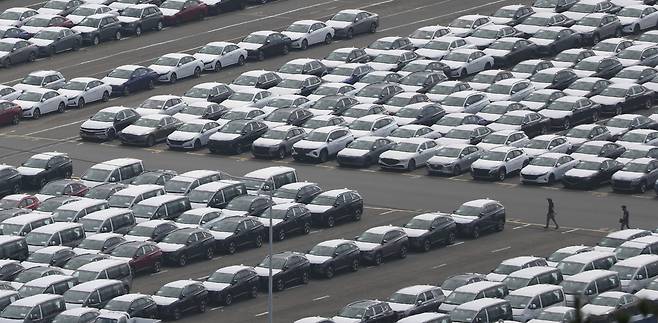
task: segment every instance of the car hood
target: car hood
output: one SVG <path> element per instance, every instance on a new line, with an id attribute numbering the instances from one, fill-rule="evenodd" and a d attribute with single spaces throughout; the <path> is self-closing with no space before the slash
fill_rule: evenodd
<path id="1" fill-rule="evenodd" d="M 259 276 L 264 277 L 268 277 L 269 275 L 269 268 L 263 267 L 257 266 L 259 267 L 255 267 L 254 269 L 258 275 Z M 281 270 L 279 269 L 272 269 L 272 275 L 275 275 L 281 272 Z"/>
<path id="2" fill-rule="evenodd" d="M 562 12 L 562 14 L 569 18 L 577 21 L 581 19 L 587 15 L 587 13 L 576 12 L 570 11 L 564 11 L 566 12 Z M 577 26 L 575 25 L 570 28 Z"/>
<path id="3" fill-rule="evenodd" d="M 548 152 L 548 150 L 546 149 L 539 149 L 527 148 L 523 148 L 524 152 L 528 155 L 534 157 L 538 156 L 544 153 Z"/>
<path id="4" fill-rule="evenodd" d="M 400 160 L 408 160 L 416 156 L 416 153 L 412 153 L 406 152 L 397 151 L 389 150 L 390 151 L 383 152 L 380 156 L 380 158 L 390 158 Z"/>
<path id="5" fill-rule="evenodd" d="M 446 64 L 450 69 L 458 69 L 463 67 L 467 64 L 464 62 L 454 61 L 446 60 L 442 60 L 442 62 Z"/>
<path id="6" fill-rule="evenodd" d="M 501 57 L 506 55 L 511 51 L 506 50 L 494 49 L 488 48 L 482 51 L 484 52 L 484 53 L 491 56 L 496 57 Z"/>
<path id="7" fill-rule="evenodd" d="M 205 281 L 201 283 L 207 290 L 215 292 L 219 292 L 231 286 L 230 284 L 222 283 L 218 283 Z"/>
<path id="8" fill-rule="evenodd" d="M 469 142 L 469 140 L 468 139 L 448 138 L 443 137 L 441 138 L 436 139 L 437 144 L 444 146 L 446 145 L 453 144 L 468 144 Z M 443 158 L 445 157 L 440 157 Z"/>
<path id="9" fill-rule="evenodd" d="M 346 148 L 338 152 L 338 156 L 353 157 L 361 157 L 365 155 L 370 151 L 367 150 L 350 148 Z"/>
<path id="10" fill-rule="evenodd" d="M 465 37 L 471 34 L 474 30 L 470 28 L 462 28 L 450 27 L 450 34 L 451 34 L 457 37 Z"/>
<path id="11" fill-rule="evenodd" d="M 614 77 L 610 79 L 611 82 L 616 83 L 636 83 L 636 80 L 631 79 L 627 78 L 619 77 Z"/>
<path id="12" fill-rule="evenodd" d="M 219 57 L 219 55 L 207 54 L 200 53 L 197 53 L 193 54 L 193 58 L 194 57 L 199 60 L 200 60 L 205 63 L 211 62 Z"/>
<path id="13" fill-rule="evenodd" d="M 295 32 L 285 31 L 281 32 L 281 33 L 287 36 L 292 40 L 294 41 L 301 38 L 307 34 L 305 33 Z"/>
<path id="14" fill-rule="evenodd" d="M 200 119 L 201 119 L 201 116 L 192 114 L 182 113 L 175 113 L 177 114 L 173 115 L 174 118 L 183 122 L 187 122 L 191 120 Z"/>
<path id="15" fill-rule="evenodd" d="M 621 63 L 623 67 L 626 67 L 638 64 L 640 62 L 637 60 L 633 59 L 629 59 L 617 58 L 620 63 Z"/>
<path id="16" fill-rule="evenodd" d="M 490 18 L 493 23 L 497 25 L 505 25 L 513 21 L 512 20 L 511 18 L 494 17 L 492 17 Z"/>
<path id="17" fill-rule="evenodd" d="M 397 124 L 400 126 L 409 124 L 417 120 L 416 118 L 412 118 L 400 117 L 394 116 L 395 119 Z"/>
<path id="18" fill-rule="evenodd" d="M 325 23 L 326 25 L 336 29 L 341 29 L 349 26 L 353 23 L 349 22 L 339 21 L 330 20 L 327 20 Z"/>
<path id="19" fill-rule="evenodd" d="M 407 85 L 399 84 L 399 85 L 404 91 L 409 92 L 416 92 L 422 89 L 422 87 L 421 86 Z"/>
<path id="20" fill-rule="evenodd" d="M 613 105 L 624 102 L 624 98 L 611 97 L 599 95 L 597 95 L 590 98 L 593 102 L 604 105 Z"/>
<path id="21" fill-rule="evenodd" d="M 635 293 L 635 297 L 636 296 L 642 299 L 653 300 L 658 300 L 658 291 L 647 289 L 643 289 Z"/>
<path id="22" fill-rule="evenodd" d="M 272 200 L 274 204 L 281 204 L 292 203 L 296 201 L 293 199 L 284 198 L 272 197 Z"/>
<path id="23" fill-rule="evenodd" d="M 139 20 L 139 18 L 133 17 L 121 16 L 117 16 L 118 20 L 122 23 L 130 23 L 135 22 Z"/>
<path id="24" fill-rule="evenodd" d="M 421 48 L 417 50 L 416 49 L 415 53 L 421 56 L 433 59 L 439 59 L 446 55 L 448 51 L 441 50 L 437 50 L 425 48 Z"/>
<path id="25" fill-rule="evenodd" d="M 429 99 L 434 102 L 439 102 L 443 100 L 447 95 L 440 94 L 436 94 L 428 93 L 426 94 Z"/>
<path id="26" fill-rule="evenodd" d="M 282 142 L 283 141 L 279 139 L 263 138 L 259 138 L 253 142 L 253 146 L 262 147 L 274 147 L 279 146 Z"/>
<path id="27" fill-rule="evenodd" d="M 364 130 L 351 130 L 352 135 L 356 138 L 358 138 L 366 136 L 370 136 L 372 135 L 372 131 Z"/>
<path id="28" fill-rule="evenodd" d="M 22 263 L 21 261 L 21 265 L 24 269 L 28 269 L 32 268 L 46 265 L 47 264 L 27 261 L 23 261 Z M 32 253 L 40 249 L 42 249 L 45 247 L 41 246 L 36 246 L 28 245 L 28 250 Z"/>
<path id="29" fill-rule="evenodd" d="M 134 125 L 130 125 L 121 131 L 122 133 L 127 134 L 138 135 L 138 136 L 142 135 L 146 135 L 152 133 L 154 129 L 149 127 L 138 126 Z"/>
<path id="30" fill-rule="evenodd" d="M 452 214 L 451 216 L 454 221 L 459 224 L 468 224 L 473 222 L 479 218 L 476 216 L 469 216 Z"/>
<path id="31" fill-rule="evenodd" d="M 284 221 L 281 219 L 274 219 L 257 217 L 256 220 L 257 220 L 262 223 L 265 227 L 269 227 L 271 221 L 273 226 L 275 226 Z"/>
<path id="32" fill-rule="evenodd" d="M 476 114 L 489 122 L 493 122 L 500 118 L 503 115 L 492 113 L 487 113 L 479 112 Z"/>
<path id="33" fill-rule="evenodd" d="M 397 64 L 382 63 L 376 62 L 368 62 L 367 64 L 377 71 L 389 71 L 395 69 L 397 66 Z"/>
<path id="34" fill-rule="evenodd" d="M 620 136 L 630 130 L 626 128 L 612 127 L 606 126 L 612 136 Z"/>
<path id="35" fill-rule="evenodd" d="M 111 85 L 115 85 L 117 86 L 122 85 L 128 80 L 124 79 L 111 77 L 104 77 L 102 80 L 103 82 L 108 84 Z"/>
<path id="36" fill-rule="evenodd" d="M 579 33 L 588 33 L 592 32 L 597 29 L 596 27 L 580 25 L 575 25 L 569 28 Z"/>
<path id="37" fill-rule="evenodd" d="M 166 74 L 174 70 L 175 68 L 176 67 L 157 65 L 150 65 L 149 68 L 153 70 L 157 73 L 163 75 L 161 74 Z"/>
<path id="38" fill-rule="evenodd" d="M 338 75 L 333 75 L 330 74 L 322 76 L 322 80 L 326 82 L 331 82 L 342 83 L 348 80 L 349 78 L 348 76 Z"/>
<path id="39" fill-rule="evenodd" d="M 511 96 L 506 94 L 501 94 L 487 93 L 487 96 L 491 102 L 500 101 L 509 101 L 511 98 Z"/>
<path id="40" fill-rule="evenodd" d="M 544 109 L 539 111 L 540 114 L 546 117 L 554 119 L 559 119 L 567 117 L 572 115 L 573 113 L 570 111 L 554 110 L 550 110 Z"/>
<path id="41" fill-rule="evenodd" d="M 333 323 L 359 323 L 363 321 L 359 319 L 348 318 L 336 316 L 332 317 L 332 319 Z"/>
<path id="42" fill-rule="evenodd" d="M 327 261 L 332 259 L 332 257 L 325 256 L 321 256 L 306 254 L 306 258 L 308 259 L 311 264 L 322 264 L 326 262 Z"/>
<path id="43" fill-rule="evenodd" d="M 74 31 L 76 31 L 80 33 L 88 33 L 93 32 L 98 30 L 98 28 L 85 26 L 75 26 L 71 28 Z"/>
<path id="44" fill-rule="evenodd" d="M 13 102 L 18 105 L 23 109 L 28 109 L 32 107 L 36 106 L 40 103 L 38 102 L 27 101 L 19 100 L 14 100 Z"/>
<path id="45" fill-rule="evenodd" d="M 496 144 L 486 143 L 481 142 L 477 144 L 478 147 L 485 150 L 489 150 L 494 148 L 496 147 L 505 146 L 500 144 Z M 490 164 L 496 164 L 501 165 L 502 163 L 503 162 L 491 161 L 486 161 Z M 483 160 L 482 162 L 484 162 Z"/>
<path id="46" fill-rule="evenodd" d="M 38 168 L 29 167 L 23 166 L 21 166 L 17 168 L 17 169 L 21 175 L 26 176 L 31 176 L 39 174 L 44 171 L 44 169 Z"/>
<path id="47" fill-rule="evenodd" d="M 194 139 L 199 135 L 196 133 L 180 131 L 174 131 L 166 138 L 170 140 L 183 141 L 189 141 Z"/>
<path id="48" fill-rule="evenodd" d="M 324 59 L 320 61 L 327 67 L 331 69 L 332 69 L 340 65 L 345 63 L 345 62 L 330 60 L 329 60 Z"/>
<path id="49" fill-rule="evenodd" d="M 591 76 L 595 74 L 597 72 L 585 70 L 576 70 L 578 69 L 572 71 L 579 77 L 582 78 Z M 585 93 L 587 93 L 586 91 Z"/>
<path id="50" fill-rule="evenodd" d="M 20 28 L 27 32 L 31 34 L 35 34 L 42 30 L 42 29 L 46 27 L 37 27 L 27 26 L 23 26 Z"/>
<path id="51" fill-rule="evenodd" d="M 210 140 L 219 141 L 231 141 L 241 136 L 239 135 L 241 134 L 234 134 L 217 132 L 217 133 L 214 134 L 210 136 Z"/>
<path id="52" fill-rule="evenodd" d="M 565 176 L 575 177 L 584 178 L 593 176 L 598 173 L 597 171 L 593 170 L 575 169 L 571 169 L 565 173 Z"/>
<path id="53" fill-rule="evenodd" d="M 533 34 L 537 32 L 543 28 L 542 26 L 528 25 L 521 24 L 514 27 L 516 29 L 519 31 L 529 34 Z"/>
<path id="54" fill-rule="evenodd" d="M 494 273 L 490 273 L 486 275 L 486 280 L 496 282 L 502 282 L 507 276 L 508 275 Z"/>
<path id="55" fill-rule="evenodd" d="M 464 107 L 462 106 L 456 106 L 446 105 L 442 105 L 443 108 L 448 114 L 453 113 L 460 113 L 464 111 Z"/>
<path id="56" fill-rule="evenodd" d="M 74 248 L 73 250 L 77 255 L 90 254 L 95 254 L 100 253 L 98 252 L 100 251 L 96 250 L 81 248 Z"/>
<path id="57" fill-rule="evenodd" d="M 54 42 L 53 40 L 43 39 L 36 38 L 32 38 L 31 37 L 30 42 L 36 45 L 41 47 L 45 47 L 48 46 Z"/>
<path id="58" fill-rule="evenodd" d="M 0 19 L 0 25 L 7 26 L 19 26 L 20 24 L 20 22 L 16 20 L 14 20 Z"/>
<path id="59" fill-rule="evenodd" d="M 474 168 L 487 169 L 494 169 L 499 167 L 505 164 L 501 161 L 495 161 L 479 159 L 472 164 L 473 169 Z M 499 146 L 500 145 L 490 144 L 485 144 L 480 143 L 478 146 L 485 150 L 491 149 L 491 148 Z"/>
<path id="60" fill-rule="evenodd" d="M 239 47 L 247 50 L 256 50 L 262 47 L 262 44 L 251 43 L 245 42 L 241 42 L 237 44 Z"/>
<path id="61" fill-rule="evenodd" d="M 398 312 L 404 312 L 413 308 L 413 305 L 407 304 L 397 303 L 391 302 L 387 302 L 393 311 Z"/>
<path id="62" fill-rule="evenodd" d="M 181 11 L 178 11 L 180 10 L 165 8 L 160 8 L 160 10 L 164 16 L 173 16 Z"/>
<path id="63" fill-rule="evenodd" d="M 615 180 L 620 180 L 627 181 L 638 180 L 644 177 L 644 173 L 633 172 L 625 171 L 618 171 L 613 174 L 612 179 Z"/>
<path id="64" fill-rule="evenodd" d="M 185 245 L 183 244 L 178 244 L 161 242 L 156 245 L 164 252 L 174 252 L 179 250 L 185 247 Z"/>
<path id="65" fill-rule="evenodd" d="M 370 251 L 375 249 L 381 246 L 380 244 L 375 243 L 371 243 L 365 242 L 355 241 L 355 243 L 360 250 L 365 251 Z"/>
<path id="66" fill-rule="evenodd" d="M 541 89 L 545 89 L 552 85 L 552 83 L 535 82 L 533 81 L 532 83 L 535 89 L 537 90 Z"/>
<path id="67" fill-rule="evenodd" d="M 530 175 L 542 175 L 547 173 L 554 169 L 552 168 L 554 167 L 543 166 L 530 165 L 526 166 L 522 169 L 521 174 Z"/>
<path id="68" fill-rule="evenodd" d="M 421 236 L 427 233 L 429 231 L 427 230 L 417 229 L 403 228 L 403 230 L 407 235 L 408 237 L 412 238 L 416 238 Z"/>
<path id="69" fill-rule="evenodd" d="M 68 99 L 77 97 L 83 93 L 83 91 L 73 90 L 63 89 L 58 90 L 59 93 L 67 97 Z"/>
<path id="70" fill-rule="evenodd" d="M 152 296 L 153 301 L 159 306 L 168 306 L 172 304 L 177 301 L 178 301 L 178 298 L 168 297 L 166 297 L 154 295 L 155 296 Z"/>
<path id="71" fill-rule="evenodd" d="M 297 89 L 288 88 L 280 87 L 274 87 L 267 90 L 273 94 L 271 95 L 278 95 L 295 94 L 299 94 L 297 93 L 301 90 Z"/>
<path id="72" fill-rule="evenodd" d="M 147 241 L 151 238 L 142 236 L 129 235 L 125 235 L 124 238 L 125 240 L 130 241 Z"/>
<path id="73" fill-rule="evenodd" d="M 495 131 L 506 130 L 520 130 L 521 128 L 521 126 L 517 125 L 513 125 L 498 123 L 492 123 L 486 126 Z"/>
<path id="74" fill-rule="evenodd" d="M 326 205 L 308 204 L 306 206 L 308 210 L 312 213 L 323 213 L 332 208 L 333 206 Z"/>
<path id="75" fill-rule="evenodd" d="M 487 46 L 491 44 L 494 40 L 490 39 L 477 37 L 472 37 L 473 36 L 466 38 L 466 39 L 468 43 L 476 45 L 478 47 Z"/>
<path id="76" fill-rule="evenodd" d="M 575 96 L 584 97 L 587 93 L 588 95 L 589 91 L 581 90 L 570 89 L 566 89 L 562 91 L 569 96 Z M 577 73 L 576 73 L 577 75 L 579 74 Z"/>
<path id="77" fill-rule="evenodd" d="M 293 148 L 308 149 L 317 149 L 321 148 L 325 146 L 325 143 L 321 142 L 302 140 L 294 144 Z"/>
<path id="78" fill-rule="evenodd" d="M 591 304 L 587 304 L 581 308 L 581 312 L 582 312 L 584 317 L 595 315 L 599 316 L 600 315 L 605 315 L 610 313 L 615 310 L 614 309 L 613 307 L 596 305 Z"/>
<path id="79" fill-rule="evenodd" d="M 433 130 L 438 132 L 444 135 L 452 129 L 453 128 L 452 126 L 436 125 L 437 124 L 431 126 L 431 127 Z M 442 139 L 444 138 L 440 138 L 438 139 Z"/>

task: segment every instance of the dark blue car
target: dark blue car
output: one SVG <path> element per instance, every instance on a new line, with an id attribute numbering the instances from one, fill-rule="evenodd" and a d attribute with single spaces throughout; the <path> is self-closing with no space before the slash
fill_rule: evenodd
<path id="1" fill-rule="evenodd" d="M 106 83 L 112 85 L 112 94 L 127 96 L 133 91 L 149 89 L 153 88 L 159 76 L 155 71 L 145 67 L 137 65 L 124 65 L 116 68 L 105 77 L 102 80 Z"/>
<path id="2" fill-rule="evenodd" d="M 31 35 L 27 32 L 20 28 L 12 26 L 0 26 L 0 38 L 14 38 L 29 39 Z"/>

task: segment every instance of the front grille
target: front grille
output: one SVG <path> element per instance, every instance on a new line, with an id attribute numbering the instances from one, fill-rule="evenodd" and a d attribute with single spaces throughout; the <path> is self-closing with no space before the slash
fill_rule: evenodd
<path id="1" fill-rule="evenodd" d="M 531 180 L 535 180 L 541 176 L 542 175 L 527 175 L 526 174 L 522 175 L 523 180 L 524 179 Z"/>
<path id="2" fill-rule="evenodd" d="M 121 137 L 122 140 L 127 141 L 134 142 L 141 141 L 142 139 L 142 137 L 137 135 L 127 134 L 122 134 Z"/>
<path id="3" fill-rule="evenodd" d="M 170 145 L 175 146 L 183 146 L 187 141 L 170 140 L 167 141 Z"/>
<path id="4" fill-rule="evenodd" d="M 253 146 L 252 149 L 253 153 L 259 155 L 269 155 L 269 147 L 257 146 Z"/>
<path id="5" fill-rule="evenodd" d="M 315 149 L 308 149 L 298 148 L 294 148 L 295 153 L 296 153 L 300 155 L 307 155 L 311 153 Z"/>
<path id="6" fill-rule="evenodd" d="M 472 174 L 475 176 L 482 177 L 486 177 L 490 176 L 490 170 L 488 169 L 478 169 L 474 168 L 473 170 L 472 168 Z"/>
<path id="7" fill-rule="evenodd" d="M 443 165 L 439 164 L 428 164 L 428 167 L 435 170 L 441 170 L 445 167 Z"/>
<path id="8" fill-rule="evenodd" d="M 105 129 L 95 129 L 81 128 L 80 131 L 81 134 L 92 136 L 101 136 L 105 135 L 106 131 Z"/>
<path id="9" fill-rule="evenodd" d="M 620 181 L 616 180 L 612 183 L 615 188 L 629 189 L 633 187 L 632 182 L 628 181 Z"/>
<path id="10" fill-rule="evenodd" d="M 399 160 L 395 159 L 387 158 L 381 158 L 380 161 L 382 164 L 389 165 L 395 165 L 399 163 Z"/>

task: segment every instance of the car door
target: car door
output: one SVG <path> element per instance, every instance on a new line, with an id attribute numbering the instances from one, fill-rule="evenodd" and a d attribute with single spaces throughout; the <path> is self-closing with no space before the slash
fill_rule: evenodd
<path id="1" fill-rule="evenodd" d="M 40 106 L 41 108 L 41 112 L 42 114 L 56 111 L 60 102 L 57 99 L 58 97 L 56 92 L 47 92 L 42 96 L 43 101 Z"/>

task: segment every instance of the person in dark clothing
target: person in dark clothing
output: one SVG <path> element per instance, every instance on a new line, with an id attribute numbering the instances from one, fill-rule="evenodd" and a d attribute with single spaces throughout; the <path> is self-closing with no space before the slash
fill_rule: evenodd
<path id="1" fill-rule="evenodd" d="M 622 216 L 619 220 L 619 221 L 621 225 L 621 230 L 625 229 L 623 228 L 630 229 L 629 224 L 629 213 L 627 208 L 626 205 L 622 205 L 621 207 L 623 214 L 622 212 Z"/>
<path id="2" fill-rule="evenodd" d="M 548 229 L 550 221 L 551 222 L 552 221 L 555 226 L 555 230 L 559 229 L 559 225 L 556 221 L 555 216 L 554 203 L 552 199 L 551 198 L 547 198 L 548 204 L 548 209 L 546 217 L 546 222 L 545 229 Z"/>

